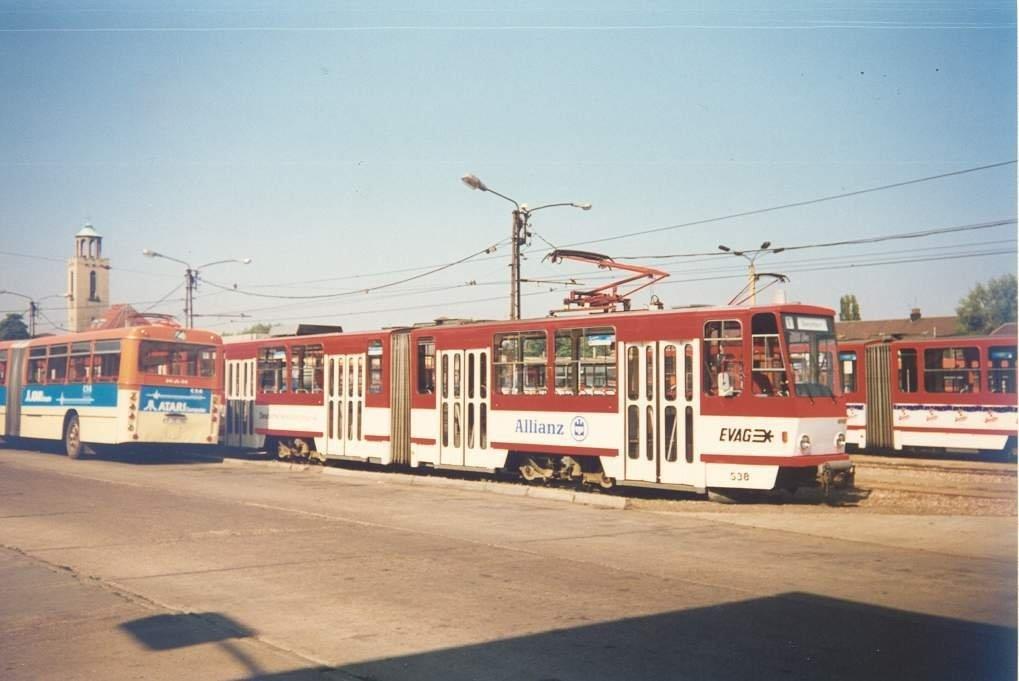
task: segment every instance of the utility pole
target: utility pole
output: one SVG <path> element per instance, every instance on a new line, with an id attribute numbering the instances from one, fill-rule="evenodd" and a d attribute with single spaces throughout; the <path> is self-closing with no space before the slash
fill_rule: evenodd
<path id="1" fill-rule="evenodd" d="M 30 300 L 29 305 L 29 334 L 30 338 L 34 338 L 36 334 L 36 319 L 38 311 L 38 303 L 34 300 Z"/>
<path id="2" fill-rule="evenodd" d="M 718 245 L 719 250 L 744 258 L 748 261 L 748 283 L 741 293 L 749 288 L 750 294 L 751 305 L 756 305 L 757 283 L 758 277 L 756 269 L 756 259 L 763 254 L 768 253 L 775 254 L 783 252 L 785 248 L 771 248 L 771 241 L 764 241 L 759 248 L 746 251 L 742 251 L 734 250 L 724 245 Z"/>
<path id="3" fill-rule="evenodd" d="M 515 208 L 512 212 L 512 221 L 511 236 L 512 244 L 510 309 L 509 316 L 510 320 L 519 320 L 521 311 L 521 282 L 520 249 L 521 245 L 526 242 L 526 229 L 521 210 Z"/>
<path id="4" fill-rule="evenodd" d="M 197 284 L 197 270 L 187 267 L 185 274 L 185 284 L 186 288 L 185 301 L 185 309 L 184 309 L 186 328 L 193 328 L 194 317 L 193 302 L 194 291 Z"/>
<path id="5" fill-rule="evenodd" d="M 469 187 L 473 189 L 494 194 L 514 204 L 514 209 L 511 215 L 512 219 L 511 232 L 511 263 L 510 320 L 518 320 L 521 316 L 521 277 L 520 246 L 526 242 L 529 235 L 527 230 L 531 214 L 541 209 L 560 206 L 568 206 L 578 208 L 585 211 L 590 210 L 591 203 L 564 202 L 545 204 L 529 209 L 526 204 L 520 204 L 513 199 L 487 187 L 478 177 L 472 174 L 462 176 L 461 181 Z"/>
<path id="6" fill-rule="evenodd" d="M 232 258 L 214 261 L 195 267 L 180 259 L 148 249 L 143 249 L 142 254 L 147 257 L 154 258 L 162 258 L 185 265 L 185 307 L 184 311 L 186 328 L 193 328 L 194 316 L 194 292 L 197 286 L 200 270 L 212 266 L 225 263 L 237 263 L 245 265 L 252 263 L 251 258 L 237 259 Z"/>

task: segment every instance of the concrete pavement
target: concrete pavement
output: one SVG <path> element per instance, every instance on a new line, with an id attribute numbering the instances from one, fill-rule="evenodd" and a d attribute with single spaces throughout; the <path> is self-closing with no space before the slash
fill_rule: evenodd
<path id="1" fill-rule="evenodd" d="M 19 597 L 0 601 L 0 659 L 18 663 L 3 673 L 6 678 L 62 678 L 55 669 L 83 674 L 77 678 L 179 678 L 181 668 L 194 669 L 191 678 L 302 678 L 306 675 L 372 679 L 844 678 L 1015 678 L 1015 546 L 989 530 L 965 547 L 895 541 L 914 533 L 959 532 L 959 526 L 903 521 L 875 539 L 837 540 L 838 523 L 803 532 L 788 518 L 779 530 L 701 515 L 610 510 L 459 489 L 401 485 L 379 477 L 331 476 L 204 463 L 87 461 L 10 450 L 0 451 L 0 542 L 5 546 L 4 587 Z M 44 632 L 92 632 L 96 636 L 64 649 Z M 848 526 L 860 521 L 849 508 L 834 516 Z M 49 622 L 45 627 L 26 626 L 25 618 Z M 63 649 L 60 665 L 50 662 Z"/>

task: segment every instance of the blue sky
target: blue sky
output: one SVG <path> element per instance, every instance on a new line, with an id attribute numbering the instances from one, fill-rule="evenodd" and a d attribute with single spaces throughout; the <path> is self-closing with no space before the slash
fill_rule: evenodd
<path id="1" fill-rule="evenodd" d="M 231 332 L 257 321 L 337 323 L 354 330 L 450 316 L 497 318 L 507 315 L 508 249 L 384 291 L 321 300 L 260 298 L 217 289 L 215 283 L 262 295 L 305 296 L 366 289 L 466 256 L 509 238 L 510 203 L 465 187 L 458 178 L 469 171 L 523 204 L 589 200 L 591 212 L 556 207 L 536 214 L 524 277 L 550 279 L 573 276 L 588 287 L 605 281 L 585 265 L 541 263 L 548 244 L 576 244 L 1016 159 L 1016 14 L 1014 2 L 786 3 L 525 2 L 510 10 L 478 3 L 433 3 L 428 10 L 409 3 L 159 2 L 0 2 L 0 287 L 39 297 L 62 292 L 74 234 L 87 220 L 105 237 L 113 299 L 145 309 L 183 280 L 182 267 L 140 255 L 146 247 L 198 264 L 223 258 L 252 257 L 253 264 L 210 267 L 195 304 L 198 314 L 248 314 L 246 318 L 204 317 L 200 325 Z M 976 224 L 1016 216 L 1016 165 L 805 206 L 581 246 L 619 257 L 715 251 L 719 243 L 741 248 L 806 244 Z M 915 305 L 929 315 L 952 314 L 959 299 L 976 283 L 1016 270 L 1015 224 L 924 238 L 762 256 L 759 269 L 787 273 L 786 298 L 835 307 L 844 292 L 857 295 L 864 318 L 902 317 Z M 653 290 L 668 306 L 725 302 L 742 287 L 743 260 L 722 256 L 665 261 L 672 276 Z M 532 283 L 524 285 L 524 314 L 538 317 L 559 304 L 566 291 Z M 180 312 L 183 294 L 178 290 L 152 311 Z M 49 299 L 47 315 L 58 325 L 66 319 L 59 299 Z M 0 310 L 18 310 L 22 300 L 0 296 Z"/>

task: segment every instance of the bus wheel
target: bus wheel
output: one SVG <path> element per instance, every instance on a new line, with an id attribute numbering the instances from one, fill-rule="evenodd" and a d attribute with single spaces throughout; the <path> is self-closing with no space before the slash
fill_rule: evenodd
<path id="1" fill-rule="evenodd" d="M 74 459 L 79 459 L 83 450 L 80 433 L 80 425 L 79 418 L 75 413 L 68 416 L 65 426 L 63 439 L 66 453 L 69 458 Z"/>

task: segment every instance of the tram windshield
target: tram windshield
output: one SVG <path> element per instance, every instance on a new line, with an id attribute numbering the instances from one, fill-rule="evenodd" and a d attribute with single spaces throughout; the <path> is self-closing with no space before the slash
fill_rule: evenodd
<path id="1" fill-rule="evenodd" d="M 833 321 L 831 317 L 800 315 L 784 315 L 784 322 L 786 337 L 794 379 L 794 391 L 796 395 L 807 397 L 834 397 L 838 391 L 835 375 L 835 361 L 837 353 Z"/>

